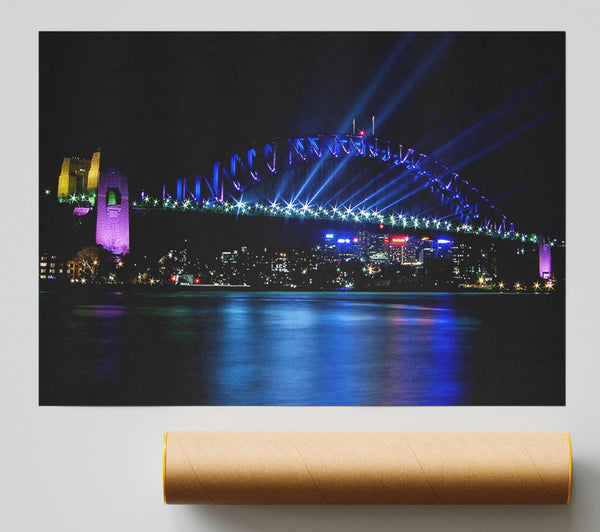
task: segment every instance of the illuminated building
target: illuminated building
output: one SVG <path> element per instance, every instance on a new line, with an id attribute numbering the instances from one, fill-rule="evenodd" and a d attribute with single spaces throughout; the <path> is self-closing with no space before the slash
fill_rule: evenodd
<path id="1" fill-rule="evenodd" d="M 452 247 L 452 261 L 454 265 L 454 276 L 461 284 L 468 284 L 473 282 L 477 275 L 478 271 L 472 257 L 472 246 L 463 242 L 456 242 Z"/>
<path id="2" fill-rule="evenodd" d="M 96 151 L 93 155 L 91 160 L 76 158 L 78 157 L 64 158 L 63 161 L 58 186 L 58 198 L 65 198 L 71 195 L 76 195 L 80 194 L 93 195 L 97 193 L 99 176 L 100 160 L 100 152 Z"/>
<path id="3" fill-rule="evenodd" d="M 81 263 L 79 263 L 72 259 L 72 260 L 67 261 L 66 268 L 66 275 L 71 281 L 75 281 L 81 279 L 81 275 L 82 269 Z"/>
<path id="4" fill-rule="evenodd" d="M 338 259 L 343 260 L 349 260 L 355 257 L 356 253 L 355 248 L 357 247 L 352 238 L 338 238 L 336 242 L 337 242 L 336 253 Z"/>
<path id="5" fill-rule="evenodd" d="M 483 278 L 483 284 L 492 282 L 493 282 L 497 275 L 497 252 L 493 241 L 474 248 L 474 244 L 460 241 L 451 246 L 452 253 L 451 258 L 454 265 L 454 277 L 458 282 L 460 286 L 469 286 L 480 284 Z"/>
<path id="6" fill-rule="evenodd" d="M 390 262 L 399 263 L 403 264 L 403 260 L 405 253 L 405 247 L 409 238 L 405 236 L 393 235 L 385 235 L 385 241 L 387 245 L 388 257 Z"/>
<path id="7" fill-rule="evenodd" d="M 544 243 L 543 240 L 539 242 L 539 276 L 544 279 L 549 279 L 552 277 L 551 256 L 551 247 L 549 243 Z"/>
<path id="8" fill-rule="evenodd" d="M 53 255 L 47 253 L 43 253 L 40 257 L 39 270 L 39 279 L 55 279 L 64 275 L 65 268 L 63 263 L 57 261 L 57 257 Z"/>
<path id="9" fill-rule="evenodd" d="M 336 248 L 336 244 L 335 235 L 332 233 L 327 233 L 324 238 L 322 243 L 322 247 L 323 251 L 326 255 L 331 255 L 331 256 L 335 255 Z"/>
<path id="10" fill-rule="evenodd" d="M 289 272 L 288 264 L 288 260 L 287 253 L 282 252 L 275 256 L 276 257 L 272 260 L 271 267 L 272 271 L 278 272 L 282 272 L 286 273 Z"/>
<path id="11" fill-rule="evenodd" d="M 337 236 L 332 233 L 326 233 L 318 249 L 322 249 L 325 255 L 342 260 L 360 259 L 363 247 L 359 238 L 360 237 Z"/>
<path id="12" fill-rule="evenodd" d="M 403 248 L 402 265 L 416 265 L 420 264 L 419 259 L 421 248 L 421 242 L 419 238 L 411 237 L 407 239 L 406 245 Z"/>
<path id="13" fill-rule="evenodd" d="M 106 172 L 100 172 L 98 182 L 97 221 L 96 226 L 96 243 L 114 254 L 121 255 L 129 253 L 129 213 L 128 190 L 128 179 L 115 168 L 111 168 Z"/>
<path id="14" fill-rule="evenodd" d="M 403 265 L 415 265 L 419 264 L 419 257 L 421 249 L 421 242 L 417 237 L 405 236 L 391 235 L 388 239 L 389 244 L 388 253 L 390 261 L 402 264 Z"/>
<path id="15" fill-rule="evenodd" d="M 354 256 L 365 261 L 377 262 L 378 263 L 387 261 L 388 242 L 387 235 L 365 231 L 360 231 L 355 241 L 352 239 L 354 250 Z"/>
<path id="16" fill-rule="evenodd" d="M 447 239 L 441 238 L 436 240 L 437 246 L 437 253 L 436 258 L 445 259 L 452 259 L 453 253 L 453 241 Z"/>
<path id="17" fill-rule="evenodd" d="M 438 259 L 444 257 L 440 257 L 440 251 L 443 253 L 445 251 L 444 246 L 441 246 L 436 238 L 423 237 L 421 240 L 421 249 L 419 255 L 419 261 L 422 265 L 427 259 Z"/>

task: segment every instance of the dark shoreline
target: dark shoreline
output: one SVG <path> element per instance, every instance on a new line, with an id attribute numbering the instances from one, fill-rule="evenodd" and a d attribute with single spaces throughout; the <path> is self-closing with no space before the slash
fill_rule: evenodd
<path id="1" fill-rule="evenodd" d="M 406 290 L 401 290 L 383 287 L 323 289 L 303 287 L 292 288 L 283 286 L 271 288 L 246 286 L 208 285 L 197 286 L 191 285 L 158 285 L 136 284 L 97 284 L 85 285 L 56 281 L 39 281 L 39 291 L 44 292 L 68 294 L 86 294 L 119 292 L 126 293 L 179 293 L 186 292 L 190 293 L 199 292 L 250 292 L 321 293 L 341 293 L 345 292 L 360 293 L 437 293 L 442 294 L 446 293 L 469 294 L 503 294 L 524 295 L 528 294 L 543 295 L 558 295 L 562 291 L 556 290 L 551 292 L 527 290 L 521 291 L 489 289 L 485 290 L 470 288 L 456 288 L 448 287 L 438 290 L 427 288 L 412 287 Z"/>

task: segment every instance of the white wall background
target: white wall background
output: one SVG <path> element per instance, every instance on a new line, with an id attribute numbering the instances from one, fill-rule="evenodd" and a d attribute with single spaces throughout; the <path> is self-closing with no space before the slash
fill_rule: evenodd
<path id="1" fill-rule="evenodd" d="M 1 27 L 1 151 L 4 189 L 1 198 L 1 281 L 0 406 L 2 414 L 0 482 L 0 529 L 8 531 L 172 531 L 386 531 L 600 531 L 600 441 L 599 400 L 600 376 L 598 254 L 593 224 L 598 208 L 599 73 L 599 10 L 589 1 L 513 1 L 486 3 L 473 0 L 435 1 L 343 1 L 322 5 L 314 0 L 293 3 L 220 1 L 218 9 L 198 2 L 135 2 L 107 0 L 88 5 L 78 2 L 3 4 Z M 37 209 L 31 198 L 37 198 L 37 32 L 41 30 L 252 29 L 447 30 L 567 30 L 567 161 L 568 208 L 567 407 L 532 408 L 446 407 L 327 408 L 242 407 L 84 408 L 37 407 Z M 161 479 L 162 433 L 167 430 L 571 430 L 574 456 L 573 500 L 569 507 L 466 506 L 298 507 L 248 506 L 192 507 L 163 505 Z"/>

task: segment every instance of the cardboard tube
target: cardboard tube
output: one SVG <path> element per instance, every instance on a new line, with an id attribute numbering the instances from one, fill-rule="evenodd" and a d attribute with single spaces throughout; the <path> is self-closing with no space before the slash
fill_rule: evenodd
<path id="1" fill-rule="evenodd" d="M 568 504 L 570 500 L 572 468 L 570 436 L 568 432 L 169 432 L 164 435 L 163 482 L 165 503 L 212 504 Z"/>

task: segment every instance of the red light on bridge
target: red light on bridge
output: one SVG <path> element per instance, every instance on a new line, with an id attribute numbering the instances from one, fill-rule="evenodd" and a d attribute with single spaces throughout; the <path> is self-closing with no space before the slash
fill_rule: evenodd
<path id="1" fill-rule="evenodd" d="M 198 278 L 194 278 L 194 284 L 200 284 L 200 279 Z"/>
<path id="2" fill-rule="evenodd" d="M 365 130 L 361 129 L 360 131 L 359 129 L 359 134 L 360 136 L 364 136 L 365 134 Z"/>

